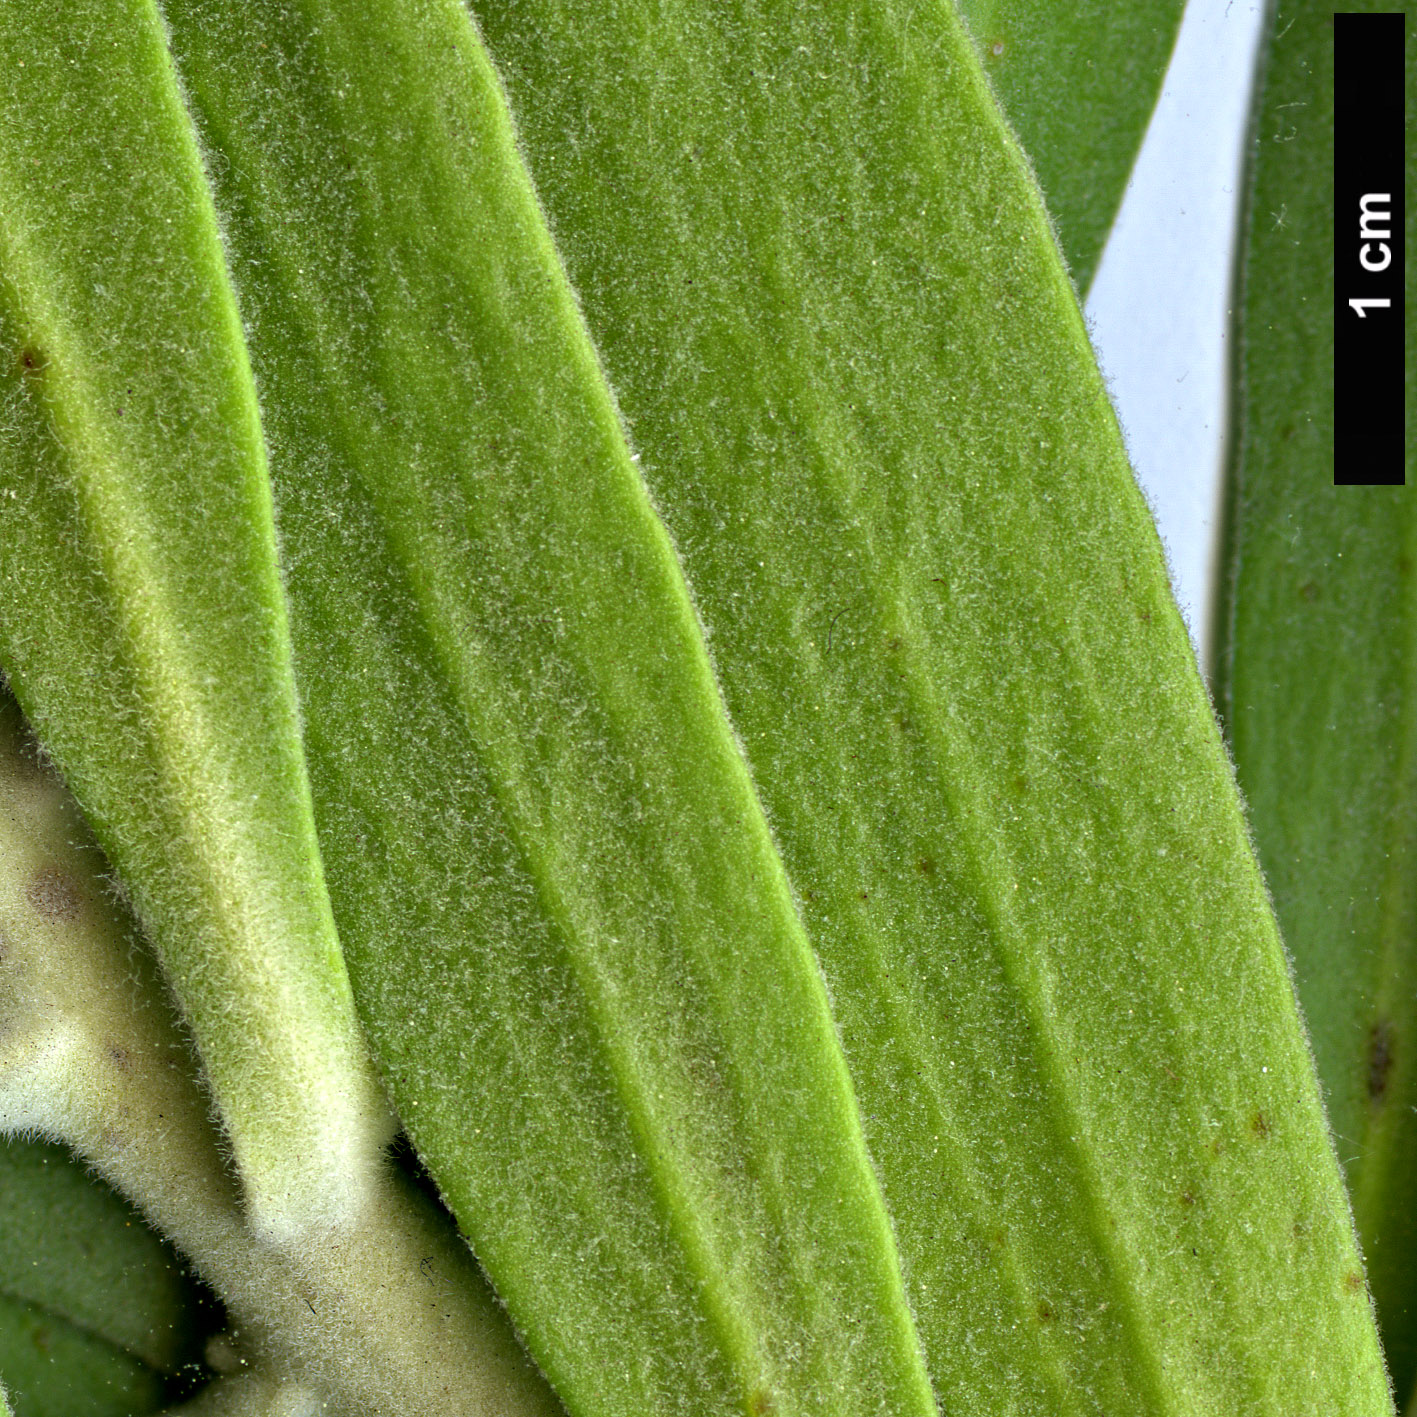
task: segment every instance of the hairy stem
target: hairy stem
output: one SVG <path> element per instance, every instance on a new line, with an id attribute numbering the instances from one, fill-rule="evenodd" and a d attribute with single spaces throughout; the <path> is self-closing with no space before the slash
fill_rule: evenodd
<path id="1" fill-rule="evenodd" d="M 552 1414 L 560 1407 L 524 1355 L 469 1252 L 446 1219 L 384 1164 L 375 1167 L 359 1209 L 291 1244 L 252 1228 L 227 1169 L 184 1041 L 151 965 L 99 873 L 102 861 L 59 781 L 22 747 L 17 713 L 0 709 L 0 927 L 0 1132 L 36 1131 L 69 1144 L 183 1250 L 231 1308 L 243 1358 L 270 1382 L 317 1394 L 326 1412 L 398 1414 Z M 239 1387 L 239 1402 L 254 1402 L 255 1387 Z"/>

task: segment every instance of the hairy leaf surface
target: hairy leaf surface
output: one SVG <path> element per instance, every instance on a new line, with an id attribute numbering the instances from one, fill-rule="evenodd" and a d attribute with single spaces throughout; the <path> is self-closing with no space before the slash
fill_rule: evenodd
<path id="1" fill-rule="evenodd" d="M 166 8 L 176 57 L 213 165 L 268 436 L 322 846 L 354 985 L 401 1115 L 541 1365 L 576 1412 L 930 1412 L 934 1408 L 822 984 L 720 703 L 673 552 L 648 502 L 517 155 L 501 94 L 466 14 L 454 3 L 218 6 L 177 0 Z"/>
<path id="2" fill-rule="evenodd" d="M 486 55 L 454 0 L 174 0 L 166 9 L 84 2 L 0 11 L 21 100 L 0 116 L 0 319 L 8 346 L 0 475 L 0 654 L 106 838 L 177 975 L 244 1168 L 338 1173 L 338 1139 L 370 1127 L 310 809 L 362 1011 L 399 1110 L 545 1369 L 576 1412 L 931 1412 L 930 1377 L 946 1409 L 1024 1413 L 1383 1413 L 1388 1400 L 1344 1200 L 1276 936 L 1209 711 L 1040 200 L 953 8 L 759 1 L 478 6 L 558 248 L 553 248 Z M 316 1027 L 251 1046 L 294 989 Z M 689 570 L 690 597 L 641 473 Z M 269 992 L 218 966 L 238 954 Z M 224 948 L 184 957 L 184 930 Z M 303 701 L 297 718 L 282 588 Z"/>
<path id="3" fill-rule="evenodd" d="M 336 1210 L 386 1115 L 365 1064 L 321 873 L 301 746 L 263 448 L 251 376 L 209 194 L 155 11 L 146 1 L 38 3 L 0 8 L 0 47 L 10 79 L 0 126 L 0 664 L 127 886 L 191 1023 L 253 1205 L 273 1230 L 309 1222 L 308 1208 Z"/>
<path id="4" fill-rule="evenodd" d="M 534 178 L 654 495 L 683 559 L 726 699 L 825 969 L 937 1392 L 947 1409 L 1046 1412 L 1385 1412 L 1388 1401 L 1350 1224 L 1283 958 L 1214 722 L 1042 207 L 961 31 L 944 10 L 832 4 L 617 5 L 613 17 L 543 0 L 473 6 L 507 85 Z"/>
<path id="5" fill-rule="evenodd" d="M 1294 967 L 1340 1158 L 1345 1167 L 1391 1374 L 1400 1398 L 1411 1391 L 1417 1372 L 1417 569 L 1417 466 L 1409 448 L 1406 487 L 1333 486 L 1333 33 L 1331 12 L 1284 2 L 1270 21 L 1268 61 L 1256 108 L 1236 381 L 1237 459 L 1232 471 L 1228 612 L 1221 621 L 1220 698 L 1259 853 Z M 1406 400 L 1410 428 L 1417 420 L 1417 347 L 1408 328 Z M 1406 73 L 1411 125 L 1417 74 L 1410 21 Z M 1407 250 L 1417 250 L 1417 217 L 1408 206 Z M 1408 128 L 1408 186 L 1417 167 L 1417 144 Z"/>
<path id="6" fill-rule="evenodd" d="M 1183 8 L 1181 0 L 1153 0 L 1117 6 L 1104 0 L 961 0 L 960 7 L 992 86 L 1033 167 L 1076 287 L 1085 296 L 1120 204 L 1169 62 Z"/>
<path id="7" fill-rule="evenodd" d="M 24 747 L 12 703 L 0 707 L 0 1130 L 44 1127 L 62 1136 L 185 1252 L 226 1301 L 232 1329 L 220 1345 L 253 1382 L 222 1383 L 210 1410 L 256 1414 L 376 1413 L 382 1416 L 547 1417 L 561 1407 L 528 1363 L 460 1235 L 399 1177 L 380 1178 L 356 1224 L 282 1248 L 251 1232 L 187 1044 L 179 1034 L 163 982 L 126 911 L 113 898 L 106 865 L 61 781 Z M 254 1407 L 262 1392 L 280 1394 L 278 1406 Z"/>

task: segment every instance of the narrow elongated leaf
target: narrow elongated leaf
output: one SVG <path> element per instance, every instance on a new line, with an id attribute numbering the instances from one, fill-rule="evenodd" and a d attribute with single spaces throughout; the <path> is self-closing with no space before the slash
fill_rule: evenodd
<path id="1" fill-rule="evenodd" d="M 1260 856 L 1294 966 L 1340 1157 L 1345 1167 L 1391 1373 L 1399 1396 L 1410 1392 L 1417 1370 L 1417 585 L 1417 465 L 1408 449 L 1408 487 L 1334 486 L 1333 333 L 1333 16 L 1311 5 L 1283 3 L 1270 21 L 1267 69 L 1257 101 L 1242 297 L 1238 305 L 1237 456 L 1232 473 L 1228 612 L 1221 621 L 1219 693 Z M 1409 427 L 1417 426 L 1417 347 L 1409 321 L 1406 394 Z M 1410 123 L 1417 70 L 1410 47 L 1406 66 Z M 1407 207 L 1407 250 L 1417 250 L 1417 214 Z M 1417 170 L 1417 146 L 1408 135 L 1408 186 Z"/>
<path id="2" fill-rule="evenodd" d="M 170 1372 L 194 1356 L 203 1321 L 196 1288 L 173 1253 L 132 1208 L 86 1172 L 63 1148 L 44 1143 L 0 1138 L 0 1294 L 41 1308 L 136 1356 L 159 1372 Z"/>
<path id="3" fill-rule="evenodd" d="M 56 1314 L 0 1293 L 0 1361 L 9 1386 L 14 1417 L 141 1417 L 160 1408 L 163 1398 L 163 1377 L 131 1354 Z"/>
<path id="4" fill-rule="evenodd" d="M 724 714 L 673 553 L 643 491 L 515 150 L 501 95 L 466 14 L 456 3 L 193 4 L 166 6 L 174 52 L 213 164 L 271 447 L 304 708 L 325 853 L 350 959 L 399 1110 L 543 1365 L 579 1412 L 933 1413 L 934 1407 L 822 984 Z"/>
<path id="5" fill-rule="evenodd" d="M 473 6 L 509 92 L 530 166 L 655 497 L 683 558 L 726 698 L 825 969 L 941 1405 L 964 1412 L 1383 1413 L 1389 1402 L 1348 1214 L 1280 948 L 1219 739 L 1076 307 L 1022 159 L 1007 138 L 965 36 L 944 10 L 835 4 L 616 5 L 613 14 L 532 0 Z"/>
<path id="6" fill-rule="evenodd" d="M 75 791 L 157 943 L 192 1026 L 252 1201 L 274 1231 L 339 1208 L 377 1150 L 386 1113 L 364 1058 L 321 875 L 303 763 L 256 402 L 209 197 L 153 7 L 144 0 L 98 3 L 40 2 L 0 8 L 0 51 L 10 80 L 0 114 L 0 350 L 0 658 L 23 706 Z"/>
<path id="7" fill-rule="evenodd" d="M 995 93 L 1031 162 L 1077 288 L 1086 293 L 1120 204 L 1169 62 L 1181 18 L 1182 0 L 1153 0 L 1117 6 L 1104 0 L 960 0 L 960 7 Z"/>

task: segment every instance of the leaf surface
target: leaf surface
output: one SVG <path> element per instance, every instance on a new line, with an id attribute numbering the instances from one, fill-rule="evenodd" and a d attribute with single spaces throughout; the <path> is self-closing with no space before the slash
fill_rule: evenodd
<path id="1" fill-rule="evenodd" d="M 650 487 L 683 559 L 723 691 L 826 974 L 937 1393 L 944 1408 L 969 1412 L 1386 1412 L 1389 1404 L 1348 1216 L 1281 950 L 1214 723 L 1076 306 L 1023 160 L 1007 138 L 967 39 L 945 10 L 833 4 L 616 5 L 613 15 L 531 0 L 473 6 L 509 92 L 527 158 Z"/>
<path id="2" fill-rule="evenodd" d="M 43 1308 L 0 1294 L 0 1364 L 5 1374 L 14 1417 L 138 1417 L 157 1410 L 163 1402 L 163 1381 L 161 1375 L 121 1348 Z"/>
<path id="3" fill-rule="evenodd" d="M 960 10 L 974 38 L 985 72 L 1034 169 L 1077 289 L 1086 295 L 1158 97 L 1177 34 L 1183 6 L 1180 0 L 1151 0 L 1119 6 L 1102 0 L 960 0 Z"/>
<path id="4" fill-rule="evenodd" d="M 644 492 L 516 151 L 500 91 L 465 12 L 454 3 L 227 6 L 176 1 L 165 10 L 176 57 L 211 164 L 262 400 L 323 856 L 360 1004 L 401 1116 L 543 1368 L 575 1412 L 934 1412 L 889 1233 L 818 972 L 727 723 L 673 552 Z"/>
<path id="5" fill-rule="evenodd" d="M 97 4 L 42 1 L 0 9 L 0 51 L 12 80 L 0 117 L 0 568 L 0 663 L 123 878 L 190 1021 L 253 1204 L 277 1230 L 301 1208 L 334 1209 L 385 1115 L 366 1066 L 321 874 L 303 758 L 260 429 L 251 377 L 209 195 L 155 10 L 144 0 Z"/>
<path id="6" fill-rule="evenodd" d="M 193 1355 L 201 1325 L 196 1289 L 176 1257 L 133 1209 L 89 1174 L 62 1147 L 12 1138 L 0 1140 L 0 1294 L 45 1310 L 132 1354 L 159 1372 L 171 1372 Z"/>
<path id="7" fill-rule="evenodd" d="M 1340 1157 L 1344 1165 L 1392 1378 L 1400 1398 L 1411 1391 L 1417 1372 L 1417 882 L 1417 470 L 1409 448 L 1406 487 L 1334 486 L 1333 331 L 1333 15 L 1287 2 L 1270 19 L 1266 68 L 1255 111 L 1236 381 L 1237 458 L 1231 472 L 1227 612 L 1220 621 L 1219 694 L 1257 845 L 1295 973 Z M 1417 348 L 1409 328 L 1406 352 L 1408 422 L 1417 414 Z M 1417 80 L 1410 20 L 1406 68 L 1410 125 Z M 1407 250 L 1417 249 L 1417 218 L 1407 209 Z M 1417 149 L 1408 129 L 1409 186 Z"/>
<path id="8" fill-rule="evenodd" d="M 1278 948 L 1208 712 L 1041 207 L 950 12 L 746 4 L 665 11 L 625 3 L 609 14 L 516 5 L 481 16 L 512 92 L 535 174 L 646 471 L 686 561 L 727 701 L 832 989 L 933 1376 L 944 1402 L 977 1411 L 1380 1412 L 1387 1401 L 1337 1180 Z M 402 1110 L 542 1361 L 579 1410 L 928 1411 L 930 1400 L 841 1054 L 777 854 L 725 724 L 692 610 L 516 156 L 494 81 L 455 5 L 295 6 L 171 5 L 168 17 L 219 195 L 270 442 L 321 841 L 362 1004 Z M 40 54 L 24 124 L 4 130 L 10 417 L 49 476 L 16 475 L 6 540 L 49 557 L 87 534 L 107 556 L 15 576 L 4 601 L 33 686 L 52 673 L 80 741 L 101 715 L 132 712 L 110 684 L 166 664 L 114 569 L 168 566 L 177 641 L 221 621 L 170 705 L 214 705 L 222 732 L 176 738 L 175 751 L 239 740 L 240 618 L 226 603 L 280 607 L 265 508 L 239 499 L 241 564 L 198 562 L 228 548 L 190 496 L 117 498 L 115 521 L 55 489 L 113 491 L 91 429 L 124 449 L 117 379 L 145 347 L 173 386 L 151 403 L 142 435 L 177 464 L 208 436 L 238 492 L 259 489 L 260 439 L 229 300 L 203 325 L 222 254 L 154 28 L 132 29 L 143 98 L 75 85 L 63 62 L 96 54 L 37 43 L 72 15 L 93 49 L 97 9 L 32 10 L 12 22 Z M 249 740 L 285 746 L 236 775 L 256 795 L 299 770 L 280 634 L 270 617 Z M 320 915 L 300 793 L 258 819 L 292 871 L 275 882 Z M 140 179 L 169 170 L 190 221 L 169 245 Z M 84 180 L 31 192 L 26 168 L 78 148 Z"/>

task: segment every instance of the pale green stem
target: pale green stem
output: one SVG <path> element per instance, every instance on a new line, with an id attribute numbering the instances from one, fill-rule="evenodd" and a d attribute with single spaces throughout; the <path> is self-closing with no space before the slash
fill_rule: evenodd
<path id="1" fill-rule="evenodd" d="M 36 1131 L 65 1142 L 131 1199 L 185 1253 L 225 1299 L 238 1328 L 242 1352 L 263 1375 L 317 1393 L 327 1414 L 551 1414 L 559 1405 L 521 1351 L 465 1245 L 430 1204 L 381 1166 L 363 1192 L 360 1209 L 293 1244 L 277 1244 L 248 1226 L 166 1001 L 96 870 L 99 859 L 60 783 L 21 754 L 7 714 L 0 725 L 0 1133 Z M 288 1405 L 268 1408 L 275 1415 L 304 1411 Z"/>
<path id="2" fill-rule="evenodd" d="M 165 1411 L 162 1417 L 315 1417 L 322 1412 L 321 1399 L 311 1389 L 257 1372 L 249 1372 L 221 1378 L 212 1383 L 191 1401 Z"/>

